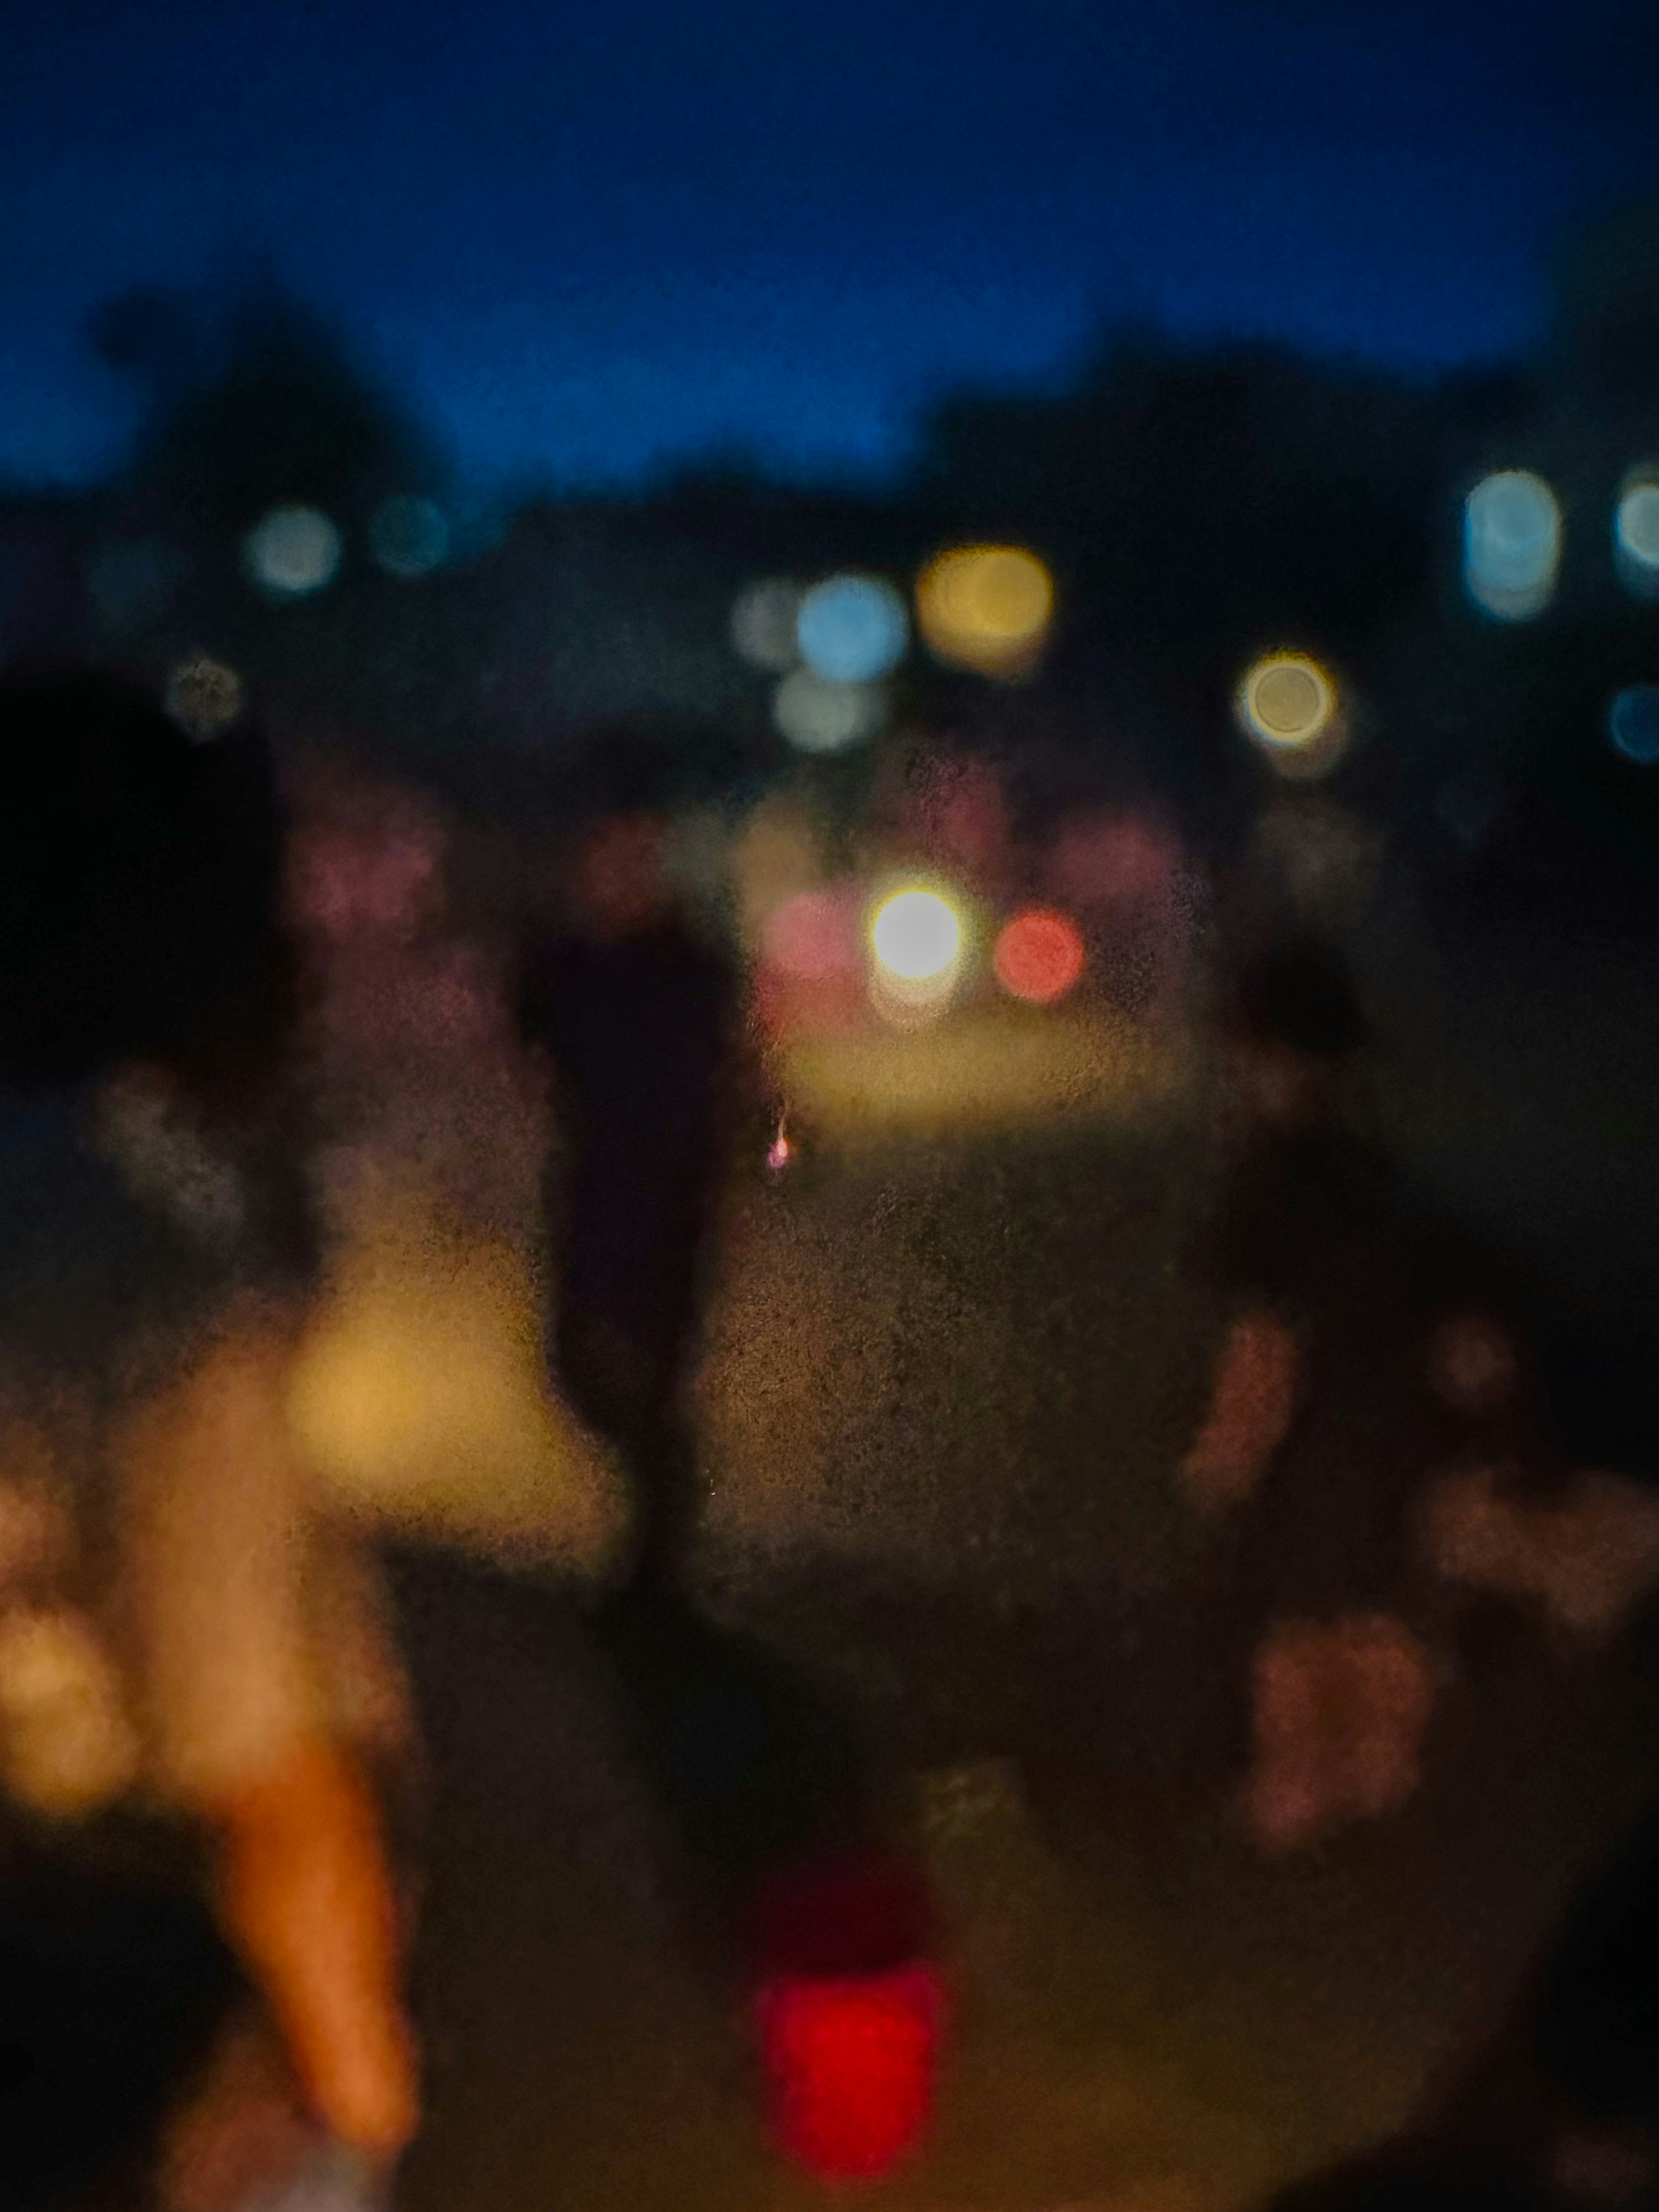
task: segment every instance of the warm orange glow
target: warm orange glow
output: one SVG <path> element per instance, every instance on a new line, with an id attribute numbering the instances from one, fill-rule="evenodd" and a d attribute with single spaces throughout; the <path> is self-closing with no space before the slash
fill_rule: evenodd
<path id="1" fill-rule="evenodd" d="M 1040 558 L 1022 548 L 1005 545 L 977 545 L 953 548 L 937 556 L 923 571 L 915 588 L 918 624 L 930 649 L 940 660 L 992 675 L 1012 676 L 1028 672 L 1041 649 L 1053 619 L 1054 593 L 1052 578 Z"/>

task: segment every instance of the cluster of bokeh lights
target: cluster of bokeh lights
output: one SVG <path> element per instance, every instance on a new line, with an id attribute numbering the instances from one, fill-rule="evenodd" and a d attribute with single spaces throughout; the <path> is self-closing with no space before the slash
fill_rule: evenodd
<path id="1" fill-rule="evenodd" d="M 741 659 L 779 679 L 773 693 L 773 720 L 781 735 L 796 750 L 817 756 L 843 752 L 876 736 L 887 721 L 890 702 L 883 680 L 900 664 L 909 645 L 909 622 L 904 601 L 895 586 L 881 576 L 848 572 L 834 574 L 806 590 L 786 578 L 764 578 L 745 587 L 733 604 L 730 622 L 730 642 Z"/>
<path id="2" fill-rule="evenodd" d="M 879 733 L 891 706 L 884 682 L 899 668 L 911 645 L 911 617 L 904 598 L 892 581 L 878 574 L 846 570 L 805 587 L 787 577 L 760 578 L 740 591 L 732 607 L 728 632 L 732 650 L 749 665 L 777 678 L 772 716 L 781 736 L 797 750 L 823 754 L 846 750 Z M 918 577 L 915 595 L 915 625 L 933 658 L 947 665 L 1006 681 L 1025 676 L 1036 667 L 1053 623 L 1054 580 L 1038 556 L 1017 545 L 975 544 L 951 547 L 934 556 Z"/>

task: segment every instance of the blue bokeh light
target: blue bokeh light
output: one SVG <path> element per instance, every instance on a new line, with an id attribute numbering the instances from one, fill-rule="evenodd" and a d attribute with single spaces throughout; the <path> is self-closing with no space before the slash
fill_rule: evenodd
<path id="1" fill-rule="evenodd" d="M 1560 507 L 1549 484 L 1531 471 L 1507 470 L 1487 476 L 1471 490 L 1466 501 L 1464 524 L 1464 580 L 1470 598 L 1486 612 L 1502 620 L 1520 621 L 1540 613 L 1553 593 L 1560 559 L 1562 524 Z"/>
<path id="2" fill-rule="evenodd" d="M 1610 703 L 1607 720 L 1608 735 L 1615 750 L 1630 762 L 1644 768 L 1659 763 L 1659 684 L 1641 684 L 1621 690 Z"/>
<path id="3" fill-rule="evenodd" d="M 905 600 L 892 585 L 878 576 L 850 574 L 836 575 L 814 586 L 802 598 L 796 620 L 796 634 L 802 658 L 815 673 L 835 683 L 870 684 L 890 672 L 903 656 L 908 641 L 909 626 Z"/>

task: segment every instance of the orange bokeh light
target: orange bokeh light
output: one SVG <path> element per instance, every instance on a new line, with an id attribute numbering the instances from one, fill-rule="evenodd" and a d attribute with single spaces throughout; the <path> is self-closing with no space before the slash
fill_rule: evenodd
<path id="1" fill-rule="evenodd" d="M 1053 908 L 1032 908 L 1013 916 L 997 936 L 992 962 L 999 981 L 1012 995 L 1034 1004 L 1053 1004 L 1063 997 L 1077 984 L 1085 965 L 1085 951 L 1080 932 L 1066 915 Z"/>

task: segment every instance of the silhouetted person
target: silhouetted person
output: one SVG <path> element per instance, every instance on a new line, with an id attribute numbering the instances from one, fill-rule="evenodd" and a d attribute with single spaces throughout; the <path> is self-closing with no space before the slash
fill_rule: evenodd
<path id="1" fill-rule="evenodd" d="M 1367 1025 L 1346 961 L 1325 942 L 1297 938 L 1282 942 L 1249 966 L 1236 985 L 1223 1038 L 1241 1146 L 1206 1231 L 1200 1261 L 1229 1307 L 1206 1417 L 1181 1470 L 1183 1487 L 1200 1510 L 1231 1519 L 1219 1609 L 1252 1644 L 1245 1664 L 1252 1746 L 1243 1811 L 1262 1845 L 1280 1850 L 1316 1840 L 1348 1820 L 1391 1811 L 1411 1796 L 1436 1692 L 1410 1508 L 1431 1465 L 1438 1432 L 1423 1358 L 1425 1328 L 1401 1177 L 1361 1126 Z"/>
<path id="2" fill-rule="evenodd" d="M 568 851 L 562 914 L 526 948 L 520 1001 L 522 1035 L 546 1053 L 553 1069 L 561 1143 L 550 1168 L 549 1212 L 555 1249 L 555 1349 L 561 1377 L 580 1413 L 623 1449 L 636 1486 L 640 1528 L 635 1578 L 670 1587 L 683 1579 L 695 1516 L 696 1474 L 684 1397 L 698 1346 L 711 1241 L 722 1192 L 741 1142 L 763 1142 L 760 1085 L 746 1041 L 743 978 L 729 951 L 691 923 L 666 870 L 672 756 L 633 732 L 610 732 L 598 740 Z"/>
<path id="3" fill-rule="evenodd" d="M 766 1995 L 759 2032 L 768 2049 L 810 1990 L 849 1977 L 879 2011 L 883 1977 L 932 1989 L 922 1958 L 932 1929 L 924 1882 L 887 1838 L 877 1778 L 859 1728 L 836 1702 L 759 1643 L 704 1618 L 687 1583 L 697 1484 L 686 1392 L 699 1340 L 711 1238 L 722 1193 L 744 1147 L 757 1169 L 776 1121 L 745 1031 L 744 979 L 731 956 L 701 936 L 679 910 L 663 865 L 669 823 L 661 752 L 635 735 L 611 731 L 602 738 L 591 799 L 571 843 L 564 917 L 526 953 L 521 1003 L 523 1033 L 550 1058 L 562 1138 L 550 1167 L 558 1376 L 580 1413 L 622 1448 L 636 1487 L 641 1528 L 629 1583 L 601 1608 L 597 1626 L 623 1685 L 636 1752 L 684 1850 L 693 1937 L 717 1972 Z M 823 2084 L 830 2111 L 854 2092 Z"/>

